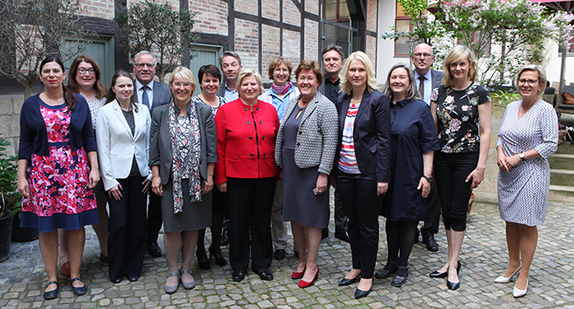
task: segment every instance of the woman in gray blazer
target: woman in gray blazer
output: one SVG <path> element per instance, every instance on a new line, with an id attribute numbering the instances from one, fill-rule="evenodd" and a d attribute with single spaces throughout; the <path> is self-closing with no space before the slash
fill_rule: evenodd
<path id="1" fill-rule="evenodd" d="M 335 155 L 338 139 L 338 115 L 335 105 L 319 92 L 318 88 L 323 80 L 321 69 L 319 63 L 315 61 L 302 60 L 295 72 L 299 90 L 301 94 L 291 100 L 287 108 L 278 132 L 275 154 L 277 163 L 283 170 L 283 208 L 282 221 L 291 221 L 294 240 L 299 252 L 299 261 L 296 269 L 291 276 L 294 280 L 300 278 L 299 287 L 304 288 L 310 286 L 318 277 L 319 269 L 316 262 L 321 236 L 321 230 L 327 226 L 329 218 L 329 176 Z"/>
<path id="2" fill-rule="evenodd" d="M 197 85 L 190 69 L 178 66 L 172 73 L 169 85 L 173 99 L 171 103 L 157 107 L 153 111 L 150 135 L 150 163 L 153 177 L 152 182 L 152 191 L 162 197 L 162 214 L 164 222 L 164 240 L 169 269 L 169 273 L 165 286 L 166 293 L 171 294 L 178 290 L 180 276 L 184 288 L 191 289 L 195 287 L 195 281 L 190 270 L 190 264 L 194 254 L 198 236 L 198 230 L 208 227 L 211 221 L 211 209 L 214 165 L 217 160 L 216 143 L 216 131 L 211 108 L 204 104 L 193 104 L 191 98 Z M 178 257 L 182 251 L 182 266 L 178 271 Z"/>

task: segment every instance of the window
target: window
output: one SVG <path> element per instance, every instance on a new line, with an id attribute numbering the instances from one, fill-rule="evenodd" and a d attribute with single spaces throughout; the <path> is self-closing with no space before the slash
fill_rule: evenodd
<path id="1" fill-rule="evenodd" d="M 412 31 L 411 18 L 405 14 L 402 6 L 397 0 L 396 4 L 396 8 L 395 29 L 396 32 L 408 32 Z M 402 57 L 410 57 L 410 38 L 400 38 L 395 41 L 395 56 Z"/>
<path id="2" fill-rule="evenodd" d="M 347 55 L 359 49 L 359 36 L 357 27 L 358 19 L 350 14 L 347 1 L 355 1 L 353 0 L 325 0 L 323 6 L 323 17 L 322 21 L 323 33 L 322 43 L 324 48 L 332 43 L 341 46 Z"/>

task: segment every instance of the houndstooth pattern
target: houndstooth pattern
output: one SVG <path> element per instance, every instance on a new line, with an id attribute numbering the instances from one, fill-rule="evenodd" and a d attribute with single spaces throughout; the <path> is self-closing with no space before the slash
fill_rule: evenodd
<path id="1" fill-rule="evenodd" d="M 504 154 L 508 157 L 533 149 L 537 151 L 541 156 L 520 162 L 508 172 L 499 171 L 498 180 L 498 193 L 500 216 L 505 221 L 531 226 L 539 225 L 544 223 L 548 198 L 550 179 L 550 170 L 547 158 L 557 150 L 558 130 L 558 123 L 556 113 L 550 104 L 539 99 L 520 119 L 518 115 L 521 101 L 514 102 L 507 106 L 504 117 L 501 124 L 497 146 L 503 145 Z"/>
<path id="2" fill-rule="evenodd" d="M 304 111 L 296 140 L 295 158 L 294 158 L 296 165 L 300 168 L 307 168 L 319 166 L 318 171 L 321 173 L 330 174 L 334 159 L 338 140 L 338 114 L 335 105 L 323 95 L 319 91 Z M 299 100 L 300 95 L 290 100 L 278 132 L 275 154 L 277 164 L 281 167 L 281 162 L 284 128 L 285 121 L 289 118 Z"/>

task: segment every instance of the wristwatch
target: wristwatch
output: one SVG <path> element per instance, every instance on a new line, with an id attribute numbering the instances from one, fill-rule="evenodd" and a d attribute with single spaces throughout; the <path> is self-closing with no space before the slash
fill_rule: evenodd
<path id="1" fill-rule="evenodd" d="M 423 174 L 422 177 L 428 181 L 430 183 L 432 183 L 432 178 Z"/>
<path id="2" fill-rule="evenodd" d="M 524 161 L 526 159 L 525 156 L 524 152 L 519 154 L 519 159 L 520 157 L 521 161 Z"/>

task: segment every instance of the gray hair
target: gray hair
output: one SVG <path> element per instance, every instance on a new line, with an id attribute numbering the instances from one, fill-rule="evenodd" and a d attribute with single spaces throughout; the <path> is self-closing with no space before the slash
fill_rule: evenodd
<path id="1" fill-rule="evenodd" d="M 331 43 L 322 51 L 322 57 L 326 53 L 333 50 L 338 52 L 340 54 L 341 58 L 341 60 L 344 60 L 345 56 L 343 49 L 341 46 Z"/>
<path id="2" fill-rule="evenodd" d="M 516 80 L 516 84 L 518 87 L 518 79 L 519 81 L 521 75 L 526 71 L 533 71 L 538 72 L 538 80 L 541 86 L 540 91 L 540 93 L 544 93 L 544 91 L 547 85 L 547 81 L 546 76 L 543 70 L 540 66 L 532 65 L 526 65 L 522 67 L 521 67 L 517 75 Z"/>
<path id="3" fill-rule="evenodd" d="M 151 55 L 153 59 L 153 65 L 156 66 L 157 64 L 157 62 L 155 56 L 150 52 L 145 50 L 137 53 L 133 58 L 133 62 L 134 64 L 138 61 L 135 60 L 140 56 L 143 55 Z"/>
<path id="4" fill-rule="evenodd" d="M 419 100 L 423 100 L 418 92 L 416 85 L 416 80 L 415 80 L 413 71 L 405 64 L 395 64 L 390 70 L 387 76 L 387 80 L 384 87 L 383 93 L 392 101 L 393 97 L 393 92 L 390 86 L 390 78 L 394 70 L 398 68 L 402 68 L 406 70 L 408 75 L 409 83 L 405 99 L 412 100 L 410 101 Z"/>
<path id="5" fill-rule="evenodd" d="M 239 65 L 241 65 L 241 59 L 239 55 L 236 52 L 232 51 L 224 51 L 222 55 L 221 54 L 219 61 L 220 59 L 220 66 L 223 59 L 224 58 L 230 56 L 236 58 L 238 61 Z"/>

